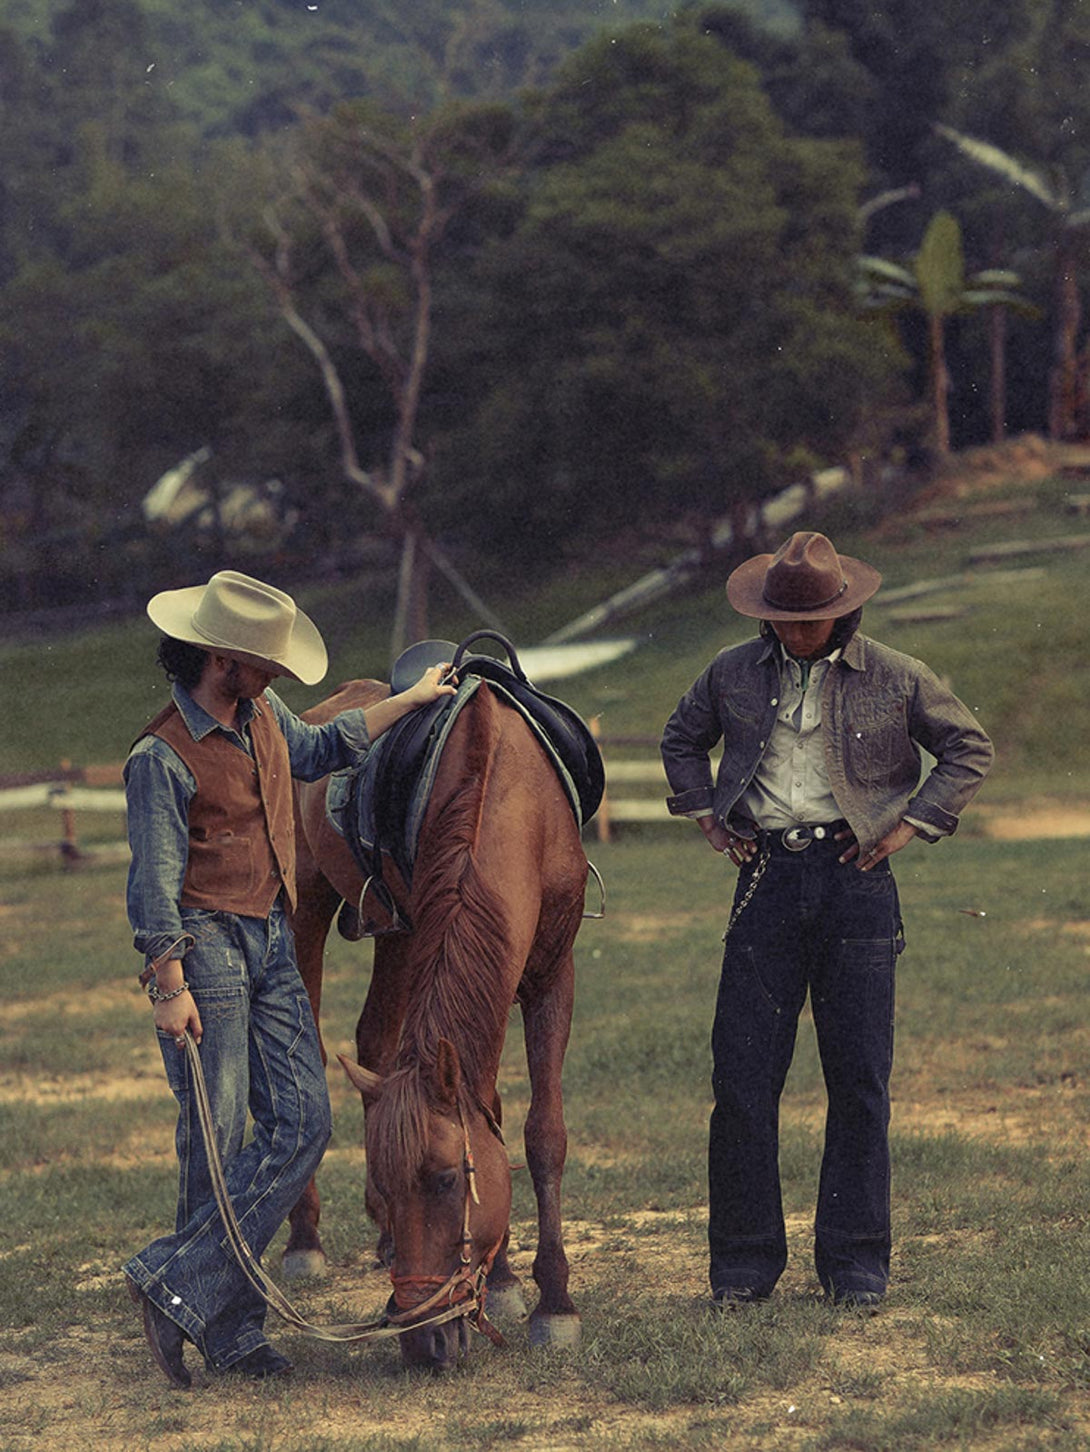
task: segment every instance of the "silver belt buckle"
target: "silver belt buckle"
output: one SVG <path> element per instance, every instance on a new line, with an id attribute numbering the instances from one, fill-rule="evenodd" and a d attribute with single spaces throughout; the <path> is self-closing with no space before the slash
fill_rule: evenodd
<path id="1" fill-rule="evenodd" d="M 788 829 L 784 829 L 781 834 L 781 842 L 788 851 L 799 852 L 806 850 L 814 839 L 815 833 L 809 826 L 799 825 Z"/>

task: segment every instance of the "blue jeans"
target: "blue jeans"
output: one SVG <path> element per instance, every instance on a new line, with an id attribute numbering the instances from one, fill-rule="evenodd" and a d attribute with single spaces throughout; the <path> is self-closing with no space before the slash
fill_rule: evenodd
<path id="1" fill-rule="evenodd" d="M 786 1267 L 787 1251 L 779 1171 L 779 1102 L 794 1050 L 798 1018 L 809 990 L 828 1099 L 824 1149 L 815 1222 L 815 1264 L 821 1284 L 833 1295 L 855 1290 L 885 1293 L 890 1257 L 889 1077 L 892 1070 L 895 960 L 902 940 L 896 887 L 887 862 L 866 873 L 836 860 L 846 845 L 827 839 L 791 854 L 769 833 L 772 843 L 766 870 L 727 938 L 712 1037 L 714 1100 L 709 1139 L 709 1223 L 710 1275 L 713 1291 L 728 1286 L 768 1295 Z M 741 870 L 735 901 L 740 903 L 756 871 L 753 862 Z"/>
<path id="2" fill-rule="evenodd" d="M 200 1054 L 231 1200 L 247 1244 L 259 1258 L 318 1166 L 331 1132 L 331 1114 L 317 1031 L 296 962 L 293 939 L 279 900 L 267 920 L 184 908 L 183 927 L 197 940 L 184 959 L 185 974 L 199 1009 L 203 1031 Z M 246 1280 L 231 1251 L 213 1193 L 187 1057 L 168 1035 L 159 1035 L 169 1085 L 179 1103 L 176 1142 L 180 1174 L 175 1232 L 154 1241 L 125 1265 L 125 1274 L 195 1343 L 209 1365 L 222 1370 L 265 1343 L 265 1304 Z M 248 1112 L 253 1118 L 252 1137 L 245 1141 Z"/>

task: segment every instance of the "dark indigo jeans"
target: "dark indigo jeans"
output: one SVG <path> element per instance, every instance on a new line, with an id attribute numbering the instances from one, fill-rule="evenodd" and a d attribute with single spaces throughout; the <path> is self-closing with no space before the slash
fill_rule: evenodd
<path id="1" fill-rule="evenodd" d="M 709 1217 L 710 1275 L 713 1291 L 728 1286 L 769 1294 L 786 1266 L 787 1252 L 779 1170 L 779 1102 L 794 1050 L 798 1018 L 809 990 L 828 1099 L 825 1139 L 815 1223 L 815 1266 L 822 1285 L 832 1294 L 858 1289 L 885 1293 L 890 1257 L 889 1077 L 892 1069 L 895 959 L 902 939 L 896 886 L 887 861 L 867 874 L 837 860 L 845 845 L 828 839 L 791 854 L 773 838 L 767 869 L 727 938 L 712 1037 L 714 1106 L 709 1139 Z M 756 868 L 750 863 L 741 870 L 735 902 L 744 895 Z"/>
<path id="2" fill-rule="evenodd" d="M 200 1052 L 230 1196 L 246 1242 L 259 1258 L 317 1168 L 330 1134 L 331 1116 L 317 1032 L 296 961 L 291 932 L 279 902 L 267 920 L 183 909 L 183 927 L 197 940 L 184 959 L 184 969 L 201 1016 L 203 1032 Z M 197 1344 L 208 1365 L 223 1369 L 265 1343 L 265 1305 L 245 1278 L 232 1253 L 213 1194 L 187 1058 L 169 1036 L 159 1035 L 168 1081 L 180 1107 L 175 1142 L 180 1166 L 175 1232 L 154 1241 L 125 1265 L 125 1274 Z M 254 1119 L 251 1137 L 245 1141 L 248 1114 Z"/>

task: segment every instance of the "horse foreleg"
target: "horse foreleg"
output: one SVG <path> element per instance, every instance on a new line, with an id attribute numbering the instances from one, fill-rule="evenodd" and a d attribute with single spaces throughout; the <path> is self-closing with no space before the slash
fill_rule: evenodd
<path id="1" fill-rule="evenodd" d="M 393 1065 L 408 1004 L 409 986 L 406 968 L 411 939 L 407 932 L 376 937 L 371 982 L 356 1027 L 357 1062 L 379 1075 L 386 1075 Z"/>
<path id="2" fill-rule="evenodd" d="M 528 1316 L 528 1310 L 522 1289 L 522 1283 L 511 1268 L 508 1257 L 510 1233 L 509 1229 L 504 1236 L 487 1277 L 488 1313 L 491 1321 L 525 1322 Z M 502 1104 L 498 1089 L 493 1091 L 491 1112 L 497 1126 L 502 1129 Z"/>
<path id="3" fill-rule="evenodd" d="M 324 950 L 329 928 L 341 899 L 314 864 L 305 860 L 308 854 L 301 852 L 298 880 L 298 905 L 292 919 L 298 963 L 321 1040 L 319 1019 Z M 327 1262 L 319 1234 L 320 1200 L 315 1180 L 313 1176 L 289 1216 L 290 1234 L 283 1255 L 284 1274 L 289 1279 L 326 1274 Z M 322 1062 L 326 1063 L 326 1050 L 322 1043 Z"/>
<path id="4" fill-rule="evenodd" d="M 580 1334 L 580 1318 L 568 1291 L 569 1267 L 563 1244 L 561 1213 L 561 1185 L 567 1146 L 561 1083 L 563 1060 L 569 1034 L 573 1001 L 574 975 L 570 951 L 546 991 L 525 997 L 523 1005 L 527 1059 L 531 1085 L 531 1102 L 524 1129 L 527 1162 L 534 1186 L 538 1210 L 538 1243 L 532 1272 L 541 1297 L 530 1318 L 530 1345 L 576 1345 Z"/>

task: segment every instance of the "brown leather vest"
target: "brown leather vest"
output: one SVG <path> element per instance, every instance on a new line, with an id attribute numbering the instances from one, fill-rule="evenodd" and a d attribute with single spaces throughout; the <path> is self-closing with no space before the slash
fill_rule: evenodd
<path id="1" fill-rule="evenodd" d="M 180 905 L 266 918 L 282 887 L 293 910 L 296 902 L 294 814 L 291 770 L 286 742 L 269 705 L 255 700 L 256 711 L 250 723 L 253 759 L 218 730 L 196 742 L 173 701 L 147 725 L 141 735 L 156 735 L 172 747 L 194 775 L 198 788 L 189 805 L 189 849 Z"/>

